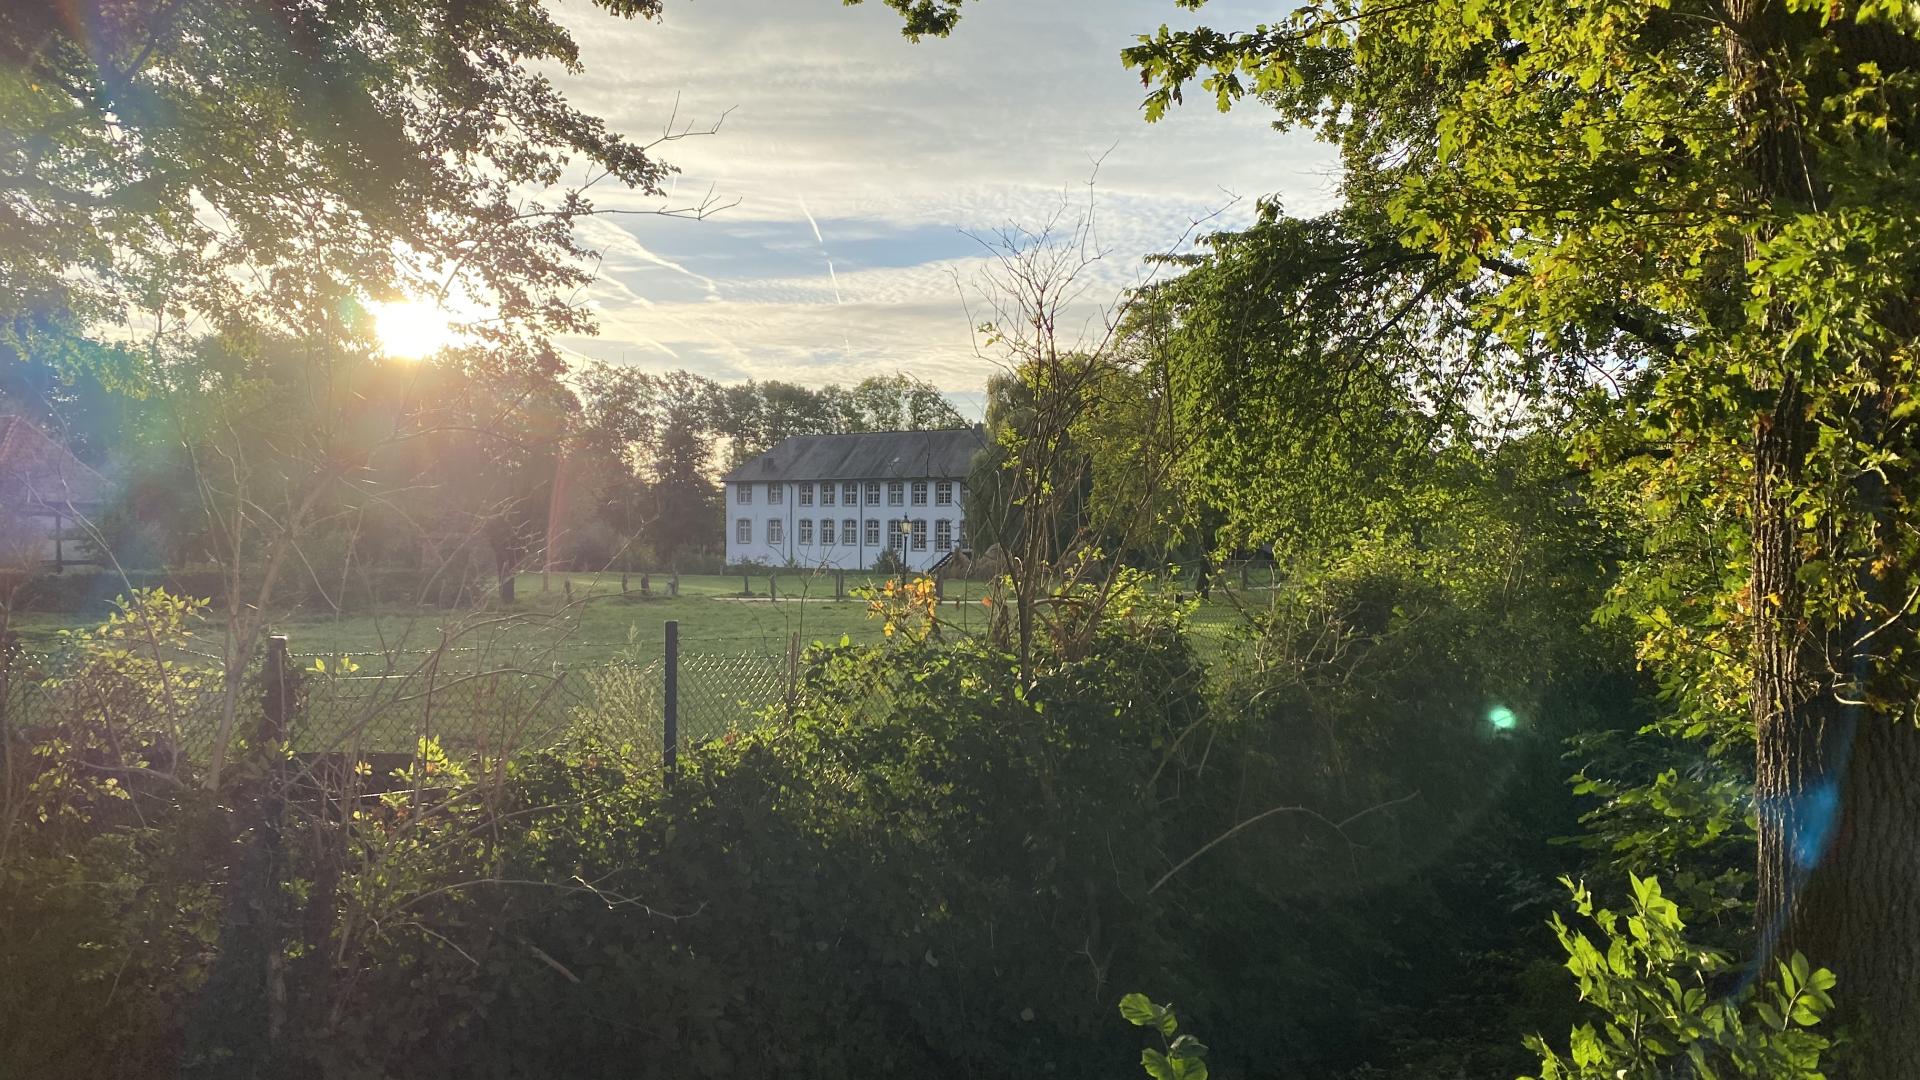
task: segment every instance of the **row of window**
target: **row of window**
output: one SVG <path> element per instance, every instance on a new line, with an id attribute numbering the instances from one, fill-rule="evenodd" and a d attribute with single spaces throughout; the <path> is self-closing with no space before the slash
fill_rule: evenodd
<path id="1" fill-rule="evenodd" d="M 854 545 L 857 541 L 869 547 L 880 547 L 883 522 L 873 519 L 861 521 L 845 519 L 837 523 L 829 518 L 815 520 L 802 518 L 796 522 L 796 544 L 809 547 L 815 543 L 816 531 L 820 545 Z M 927 551 L 929 535 L 929 522 L 923 518 L 908 522 L 889 522 L 889 546 L 897 550 Z M 944 552 L 954 549 L 957 535 L 954 521 L 942 519 L 932 522 L 931 536 L 934 550 Z M 785 543 L 785 523 L 777 519 L 766 521 L 766 544 L 778 546 Z M 736 522 L 736 543 L 750 546 L 754 541 L 754 524 L 751 518 L 738 518 Z"/>
<path id="2" fill-rule="evenodd" d="M 953 481 L 892 481 L 885 484 L 888 506 L 908 505 L 927 506 L 930 493 L 934 505 L 949 506 L 955 502 L 957 484 Z M 823 482 L 818 485 L 819 506 L 833 506 L 838 502 L 848 506 L 859 505 L 863 485 L 859 482 Z M 817 487 L 812 481 L 795 484 L 798 506 L 813 506 Z M 882 484 L 876 481 L 864 482 L 865 505 L 880 506 Z M 751 505 L 754 499 L 754 483 L 736 483 L 735 488 L 736 504 Z M 770 506 L 784 503 L 785 484 L 767 483 L 767 502 Z"/>

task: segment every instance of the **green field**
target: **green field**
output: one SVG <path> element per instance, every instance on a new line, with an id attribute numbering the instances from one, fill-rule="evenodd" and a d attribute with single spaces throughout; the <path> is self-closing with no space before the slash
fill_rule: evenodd
<path id="1" fill-rule="evenodd" d="M 583 715 L 608 726 L 613 739 L 651 747 L 660 737 L 664 624 L 679 623 L 681 732 L 696 741 L 747 723 L 779 700 L 791 682 L 785 658 L 790 642 L 881 641 L 881 623 L 855 593 L 885 578 L 848 574 L 845 598 L 836 598 L 834 576 L 790 574 L 779 577 L 770 595 L 766 576 L 684 576 L 677 596 L 668 596 L 665 578 L 654 578 L 652 594 L 640 593 L 640 575 L 630 575 L 624 594 L 619 575 L 522 575 L 515 604 L 460 611 L 395 605 L 377 613 L 293 613 L 272 624 L 272 632 L 287 635 L 297 668 L 317 670 L 294 742 L 302 750 L 406 750 L 426 731 L 467 749 L 518 744 L 556 732 Z M 1202 658 L 1222 660 L 1228 631 L 1242 619 L 1244 606 L 1266 604 L 1269 590 L 1258 589 L 1203 606 L 1192 622 Z M 942 618 L 964 633 L 986 628 L 985 583 L 954 581 L 946 584 Z M 30 614 L 12 620 L 31 651 L 57 652 L 62 629 L 98 623 L 98 616 Z M 212 667 L 223 653 L 220 621 L 209 618 L 187 662 Z M 209 734 L 197 726 L 182 738 L 192 752 Z"/>
<path id="2" fill-rule="evenodd" d="M 683 653 L 783 655 L 792 636 L 801 642 L 880 639 L 880 625 L 854 591 L 885 581 L 883 576 L 848 573 L 845 599 L 836 599 L 834 574 L 781 574 L 770 597 L 767 576 L 685 575 L 677 597 L 669 596 L 665 575 L 654 575 L 651 595 L 640 594 L 641 575 L 630 575 L 625 595 L 619 574 L 522 574 L 515 605 L 479 610 L 424 609 L 401 605 L 376 613 L 294 612 L 273 623 L 273 632 L 288 635 L 291 652 L 301 656 L 350 656 L 364 668 L 385 666 L 389 657 L 397 668 L 443 645 L 460 653 L 491 652 L 580 664 L 622 658 L 650 659 L 662 653 L 665 622 L 676 620 Z M 942 616 L 963 630 L 985 627 L 984 582 L 949 581 Z M 12 624 L 31 648 L 57 648 L 59 630 L 98 622 L 96 617 L 58 614 L 16 614 Z M 1211 651 L 1241 615 L 1230 603 L 1205 605 L 1193 621 L 1204 651 Z M 218 623 L 205 628 L 209 652 L 218 652 Z M 1264 603 L 1265 590 L 1256 590 L 1250 602 Z"/>

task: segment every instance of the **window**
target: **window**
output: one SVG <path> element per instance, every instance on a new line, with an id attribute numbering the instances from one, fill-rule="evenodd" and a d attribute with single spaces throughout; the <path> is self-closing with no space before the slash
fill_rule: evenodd
<path id="1" fill-rule="evenodd" d="M 842 523 L 841 536 L 841 542 L 848 545 L 856 544 L 858 540 L 856 519 L 844 519 Z"/>
<path id="2" fill-rule="evenodd" d="M 923 519 L 916 519 L 912 523 L 911 535 L 913 551 L 927 551 L 928 535 L 927 521 Z"/>
<path id="3" fill-rule="evenodd" d="M 811 546 L 813 540 L 813 520 L 803 518 L 798 520 L 796 540 L 798 544 Z"/>
<path id="4" fill-rule="evenodd" d="M 915 506 L 927 506 L 929 485 L 927 481 L 913 481 L 911 491 L 911 503 Z"/>
<path id="5" fill-rule="evenodd" d="M 904 554 L 907 549 L 909 534 L 904 522 L 889 522 L 889 547 L 897 553 Z"/>
<path id="6" fill-rule="evenodd" d="M 859 504 L 859 483 L 848 482 L 842 485 L 842 502 L 848 506 L 855 506 Z"/>
<path id="7" fill-rule="evenodd" d="M 820 505 L 825 506 L 834 506 L 836 502 L 836 487 L 832 482 L 820 484 Z"/>
<path id="8" fill-rule="evenodd" d="M 781 505 L 784 501 L 784 494 L 785 488 L 783 484 L 775 483 L 768 483 L 767 501 L 768 505 Z"/>
<path id="9" fill-rule="evenodd" d="M 941 481 L 936 484 L 935 493 L 935 499 L 936 505 L 946 506 L 952 504 L 954 500 L 954 484 L 950 481 Z"/>
<path id="10" fill-rule="evenodd" d="M 814 486 L 811 482 L 797 484 L 797 504 L 801 506 L 809 506 L 813 505 Z"/>
<path id="11" fill-rule="evenodd" d="M 934 541 L 935 550 L 943 552 L 951 550 L 953 546 L 953 523 L 949 520 L 943 519 L 935 522 Z"/>
<path id="12" fill-rule="evenodd" d="M 880 522 L 869 518 L 865 521 L 864 534 L 864 541 L 867 546 L 876 547 L 880 546 Z"/>
<path id="13" fill-rule="evenodd" d="M 736 486 L 736 502 L 740 505 L 751 505 L 753 501 L 752 485 L 748 483 L 741 483 Z"/>
<path id="14" fill-rule="evenodd" d="M 820 543 L 824 546 L 833 546 L 836 542 L 835 520 L 830 518 L 824 518 L 819 521 L 820 537 Z"/>
<path id="15" fill-rule="evenodd" d="M 964 519 L 956 523 L 956 545 L 962 549 L 965 549 L 967 545 L 967 533 Z"/>
<path id="16" fill-rule="evenodd" d="M 747 518 L 741 518 L 736 520 L 736 543 L 743 545 L 752 544 L 752 520 Z"/>
<path id="17" fill-rule="evenodd" d="M 899 481 L 888 482 L 888 506 L 900 506 L 904 504 L 905 484 Z"/>
<path id="18" fill-rule="evenodd" d="M 866 485 L 866 505 L 873 506 L 879 506 L 881 485 L 877 482 L 868 482 Z"/>
<path id="19" fill-rule="evenodd" d="M 778 519 L 771 519 L 766 522 L 767 536 L 767 544 L 777 546 L 784 544 L 784 535 L 783 522 Z"/>

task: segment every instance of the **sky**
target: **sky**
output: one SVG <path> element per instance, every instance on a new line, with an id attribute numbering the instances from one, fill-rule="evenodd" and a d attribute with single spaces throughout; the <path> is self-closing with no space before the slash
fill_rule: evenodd
<path id="1" fill-rule="evenodd" d="M 637 141 L 656 139 L 669 123 L 719 131 L 666 143 L 657 152 L 681 170 L 665 199 L 594 189 L 599 207 L 640 210 L 713 201 L 727 207 L 699 221 L 630 213 L 595 217 L 580 233 L 604 257 L 590 296 L 602 333 L 562 342 L 574 355 L 660 370 L 683 368 L 725 381 L 778 378 L 815 386 L 904 370 L 932 382 L 975 416 L 995 360 L 976 340 L 986 238 L 1008 226 L 1033 228 L 1063 210 L 1070 222 L 1093 204 L 1103 256 L 1088 274 L 1081 326 L 1092 326 L 1119 293 L 1152 272 L 1141 259 L 1203 229 L 1243 224 L 1258 197 L 1276 195 L 1291 213 L 1314 214 L 1333 205 L 1337 165 L 1331 152 L 1302 135 L 1276 133 L 1257 102 L 1224 115 L 1199 97 L 1152 126 L 1141 117 L 1139 78 L 1120 65 L 1118 51 L 1161 24 L 1249 28 L 1273 11 L 1237 0 L 1209 4 L 1201 20 L 1164 0 L 976 0 L 951 38 L 912 43 L 899 34 L 899 17 L 876 0 L 848 9 L 837 0 L 671 0 L 659 23 L 618 21 L 578 0 L 566 0 L 557 11 L 580 45 L 585 72 L 554 76 L 569 98 Z"/>

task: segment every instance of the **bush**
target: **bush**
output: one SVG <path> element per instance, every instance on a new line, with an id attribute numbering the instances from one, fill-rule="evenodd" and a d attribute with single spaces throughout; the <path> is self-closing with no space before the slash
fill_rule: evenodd
<path id="1" fill-rule="evenodd" d="M 477 890 L 435 898 L 430 926 L 458 950 L 422 934 L 383 946 L 357 990 L 343 1070 L 419 1076 L 675 1077 L 1113 1075 L 1128 1062 L 1110 1021 L 1118 990 L 1172 963 L 1161 911 L 1146 891 L 1162 868 L 1163 804 L 1151 796 L 1171 735 L 1204 718 L 1192 658 L 1177 635 L 1144 642 L 1112 637 L 1084 661 L 1057 665 L 1028 687 L 1008 656 L 971 643 L 947 644 L 900 635 L 892 648 L 832 647 L 809 653 L 807 690 L 790 723 L 690 751 L 674 786 L 623 762 L 622 748 L 588 742 L 528 766 L 516 781 L 514 825 L 491 877 L 578 884 L 574 887 Z"/>
<path id="2" fill-rule="evenodd" d="M 217 608 L 226 603 L 231 578 L 221 567 L 189 567 L 180 569 L 119 572 L 95 568 L 73 569 L 28 577 L 14 594 L 11 606 L 14 611 L 104 616 L 113 610 L 115 600 L 131 591 L 160 587 L 173 594 L 208 600 Z M 477 604 L 491 592 L 493 580 L 466 580 L 455 574 L 436 574 L 409 567 L 385 567 L 360 570 L 344 581 L 318 581 L 305 573 L 281 580 L 274 595 L 288 606 L 323 611 L 360 611 L 404 605 L 441 608 Z M 242 578 L 243 595 L 251 595 L 259 587 L 257 578 Z"/>
<path id="3" fill-rule="evenodd" d="M 0 727 L 0 972 L 0 1076 L 177 1076 L 186 1022 L 214 952 L 216 894 L 226 814 L 173 754 L 185 714 L 199 703 L 203 676 L 158 657 L 189 642 L 197 605 L 148 592 L 115 613 L 100 628 L 74 634 L 73 663 L 50 688 L 50 706 L 29 730 Z"/>
<path id="4" fill-rule="evenodd" d="M 1828 992 L 1837 984 L 1831 971 L 1812 968 L 1799 952 L 1777 963 L 1776 976 L 1730 996 L 1714 988 L 1732 968 L 1727 956 L 1688 941 L 1682 912 L 1653 879 L 1634 877 L 1632 909 L 1622 915 L 1596 906 L 1585 887 L 1566 880 L 1578 913 L 1601 934 L 1601 945 L 1555 916 L 1552 922 L 1579 987 L 1581 1001 L 1599 1016 L 1573 1027 L 1565 1056 L 1538 1036 L 1526 1042 L 1541 1057 L 1539 1080 L 1600 1080 L 1681 1075 L 1819 1080 L 1821 1056 L 1831 1044 L 1813 1030 L 1834 1007 Z"/>

